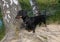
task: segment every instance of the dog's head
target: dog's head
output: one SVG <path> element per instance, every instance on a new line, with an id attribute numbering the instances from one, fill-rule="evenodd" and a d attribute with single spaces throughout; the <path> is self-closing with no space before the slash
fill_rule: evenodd
<path id="1" fill-rule="evenodd" d="M 18 19 L 23 18 L 27 16 L 27 11 L 25 10 L 19 10 L 16 17 L 14 18 Z"/>

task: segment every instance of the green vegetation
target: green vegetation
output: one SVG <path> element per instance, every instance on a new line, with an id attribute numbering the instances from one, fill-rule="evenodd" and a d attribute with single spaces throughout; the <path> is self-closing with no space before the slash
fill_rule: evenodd
<path id="1" fill-rule="evenodd" d="M 4 23 L 1 27 L 0 32 L 0 40 L 4 37 L 5 33 Z"/>
<path id="2" fill-rule="evenodd" d="M 1 8 L 0 9 L 0 19 L 2 19 Z"/>
<path id="3" fill-rule="evenodd" d="M 0 19 L 2 22 L 2 26 L 0 26 L 0 40 L 4 37 L 5 33 L 5 30 L 2 17 L 1 11 L 1 7 L 0 9 Z"/>
<path id="4" fill-rule="evenodd" d="M 30 5 L 29 0 L 19 0 L 20 6 L 21 4 L 22 9 L 31 10 L 31 6 Z"/>
<path id="5" fill-rule="evenodd" d="M 60 0 L 36 0 L 38 5 L 40 9 L 40 11 L 45 10 L 43 9 L 48 9 L 49 11 L 49 8 L 51 12 L 52 10 L 51 14 L 55 14 L 50 16 L 49 16 L 47 20 L 47 24 L 48 22 L 51 23 L 51 22 L 54 23 L 58 21 L 59 24 L 60 22 Z M 22 9 L 26 9 L 28 12 L 28 10 L 32 10 L 31 6 L 30 5 L 29 0 L 19 0 L 20 4 L 22 8 Z M 54 11 L 56 12 L 53 12 Z M 30 14 L 30 16 L 31 16 L 31 15 Z"/>

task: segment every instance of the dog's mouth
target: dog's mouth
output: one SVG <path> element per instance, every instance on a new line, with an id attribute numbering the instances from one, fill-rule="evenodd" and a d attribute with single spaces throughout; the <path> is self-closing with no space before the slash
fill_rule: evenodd
<path id="1" fill-rule="evenodd" d="M 18 19 L 22 18 L 22 16 L 17 16 L 14 18 Z"/>

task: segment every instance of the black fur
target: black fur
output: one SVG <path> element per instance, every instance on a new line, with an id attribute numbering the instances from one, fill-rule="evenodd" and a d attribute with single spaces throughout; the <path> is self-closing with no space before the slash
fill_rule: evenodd
<path id="1" fill-rule="evenodd" d="M 17 18 L 15 19 L 19 19 L 17 17 L 19 16 L 23 16 L 21 17 L 23 20 L 23 21 L 26 25 L 26 30 L 31 31 L 32 30 L 34 34 L 35 32 L 36 25 L 39 25 L 37 24 L 41 25 L 41 23 L 44 23 L 46 27 L 46 15 L 42 15 L 33 17 L 28 17 L 27 15 L 27 11 L 22 10 L 20 11 L 19 11 L 16 17 Z"/>

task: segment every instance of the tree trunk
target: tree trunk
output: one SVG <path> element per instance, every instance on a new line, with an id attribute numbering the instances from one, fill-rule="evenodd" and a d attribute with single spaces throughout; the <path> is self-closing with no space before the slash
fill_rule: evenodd
<path id="1" fill-rule="evenodd" d="M 19 20 L 20 21 L 19 19 L 17 23 L 15 18 L 16 16 L 18 11 L 22 9 L 21 8 L 19 5 L 18 0 L 0 0 L 1 10 L 2 8 L 3 19 L 6 29 L 6 34 L 4 38 L 1 42 L 9 42 L 13 39 L 15 38 L 15 33 L 16 35 L 15 31 L 16 33 L 16 28 L 20 28 Z"/>
<path id="2" fill-rule="evenodd" d="M 34 16 L 39 16 L 40 14 L 39 8 L 36 2 L 36 0 L 29 0 L 29 1 L 31 5 Z"/>

